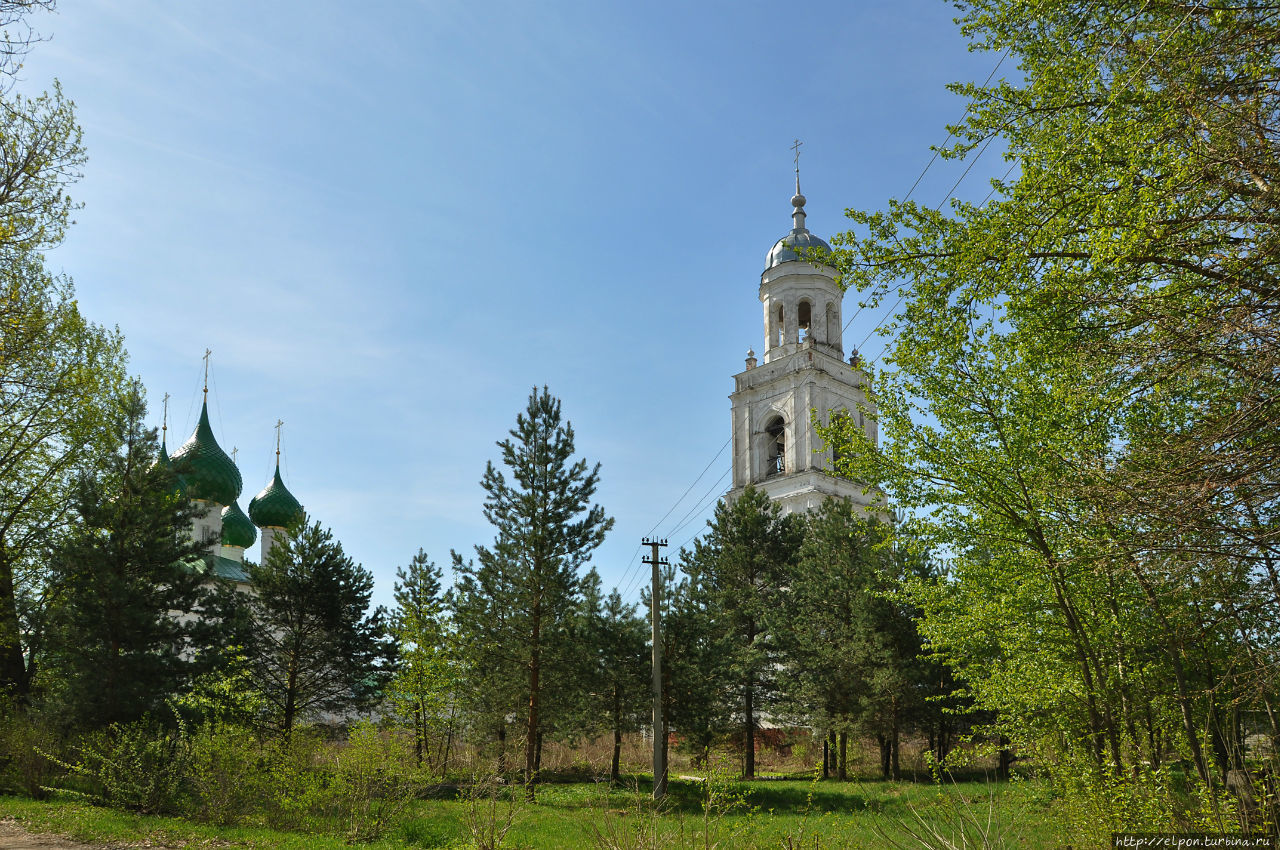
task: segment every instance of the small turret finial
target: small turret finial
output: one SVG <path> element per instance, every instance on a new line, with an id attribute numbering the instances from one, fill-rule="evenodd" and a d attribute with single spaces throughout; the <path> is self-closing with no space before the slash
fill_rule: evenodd
<path id="1" fill-rule="evenodd" d="M 233 464 L 235 464 L 237 460 L 238 451 L 238 447 L 233 447 L 231 452 L 231 456 Z"/>
<path id="2" fill-rule="evenodd" d="M 204 382 L 203 391 L 205 400 L 207 401 L 209 364 L 211 353 L 211 349 L 206 348 L 206 351 L 203 357 L 204 363 Z"/>
<path id="3" fill-rule="evenodd" d="M 806 199 L 800 190 L 799 173 L 799 163 L 800 148 L 803 143 L 800 139 L 796 139 L 791 147 L 795 153 L 794 160 L 795 166 L 796 192 L 791 201 L 793 208 L 793 232 L 807 232 L 805 225 L 806 214 L 804 210 Z"/>
<path id="4" fill-rule="evenodd" d="M 278 419 L 275 428 L 277 432 L 277 441 L 276 452 L 277 466 L 279 465 L 281 438 L 281 431 L 284 423 L 282 419 Z"/>
<path id="5" fill-rule="evenodd" d="M 165 437 L 167 434 L 167 415 L 168 403 L 170 398 L 170 394 L 166 392 L 163 397 L 162 433 L 162 446 L 165 446 Z"/>

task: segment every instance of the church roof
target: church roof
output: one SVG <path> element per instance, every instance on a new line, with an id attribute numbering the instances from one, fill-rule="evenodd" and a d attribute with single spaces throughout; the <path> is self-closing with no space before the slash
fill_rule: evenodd
<path id="1" fill-rule="evenodd" d="M 242 490 L 242 478 L 232 459 L 219 447 L 210 427 L 206 400 L 202 407 L 200 418 L 195 432 L 171 458 L 173 468 L 182 478 L 187 489 L 187 495 L 193 499 L 200 499 L 226 506 L 234 503 Z"/>
<path id="2" fill-rule="evenodd" d="M 814 260 L 814 256 L 802 256 L 802 251 L 830 252 L 831 248 L 825 241 L 806 230 L 793 231 L 776 242 L 766 258 L 766 270 L 785 262 L 805 259 Z"/>
<path id="3" fill-rule="evenodd" d="M 276 527 L 287 528 L 303 517 L 303 507 L 284 485 L 280 473 L 278 459 L 273 479 L 265 488 L 249 502 L 249 516 L 258 527 Z"/>
<path id="4" fill-rule="evenodd" d="M 224 508 L 221 514 L 222 525 L 221 540 L 223 545 L 247 548 L 251 546 L 257 538 L 257 530 L 250 518 L 240 509 L 237 503 L 234 502 Z"/>
<path id="5" fill-rule="evenodd" d="M 211 555 L 209 564 L 210 572 L 219 578 L 236 582 L 249 582 L 249 577 L 242 564 L 232 559 L 217 555 Z"/>
<path id="6" fill-rule="evenodd" d="M 808 250 L 817 253 L 830 252 L 831 248 L 825 241 L 809 232 L 805 226 L 806 215 L 804 210 L 805 196 L 800 193 L 797 178 L 797 191 L 791 200 L 793 208 L 793 229 L 785 236 L 777 241 L 768 254 L 766 260 L 766 271 L 785 262 L 808 259 L 815 261 L 816 257 L 801 255 Z"/>

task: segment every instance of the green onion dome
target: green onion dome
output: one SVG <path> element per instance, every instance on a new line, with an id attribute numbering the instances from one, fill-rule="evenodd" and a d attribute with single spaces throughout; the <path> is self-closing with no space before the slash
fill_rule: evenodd
<path id="1" fill-rule="evenodd" d="M 232 459 L 218 446 L 209 423 L 206 401 L 202 406 L 202 412 L 195 432 L 171 458 L 174 470 L 183 478 L 189 498 L 209 501 L 224 506 L 234 504 L 242 489 L 242 478 Z"/>
<path id="2" fill-rule="evenodd" d="M 221 515 L 222 524 L 221 541 L 222 545 L 249 548 L 257 538 L 257 530 L 250 518 L 240 509 L 237 503 L 233 502 L 222 510 Z"/>
<path id="3" fill-rule="evenodd" d="M 273 479 L 249 504 L 249 516 L 258 527 L 274 527 L 287 528 L 304 516 L 303 507 L 282 483 L 278 460 Z"/>
<path id="4" fill-rule="evenodd" d="M 175 498 L 179 498 L 185 493 L 185 483 L 182 477 L 174 468 L 169 456 L 166 445 L 162 442 L 157 460 L 155 465 L 164 469 L 170 473 L 173 477 L 173 484 L 171 493 Z"/>

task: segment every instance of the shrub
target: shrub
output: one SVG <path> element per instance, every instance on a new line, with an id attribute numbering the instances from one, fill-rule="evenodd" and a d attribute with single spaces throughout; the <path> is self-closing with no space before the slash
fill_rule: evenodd
<path id="1" fill-rule="evenodd" d="M 347 839 L 351 841 L 367 841 L 379 838 L 413 798 L 419 782 L 415 762 L 407 742 L 389 732 L 382 732 L 374 724 L 365 722 L 352 726 L 347 743 L 335 749 L 332 759 L 332 776 L 329 799 L 332 812 L 344 825 Z"/>
<path id="2" fill-rule="evenodd" d="M 271 764 L 276 755 L 274 748 L 264 745 L 252 731 L 242 727 L 205 724 L 194 734 L 190 748 L 190 769 L 187 783 L 192 805 L 191 814 L 195 819 L 226 826 L 234 824 L 256 811 L 271 797 L 270 784 L 267 780 L 271 773 Z"/>
<path id="3" fill-rule="evenodd" d="M 14 711 L 11 706 L 0 706 L 0 791 L 20 793 L 39 800 L 47 799 L 56 781 L 66 772 L 58 761 L 63 741 L 52 726 L 40 718 Z"/>
<path id="4" fill-rule="evenodd" d="M 89 796 L 106 805 L 147 814 L 176 813 L 182 808 L 183 785 L 190 767 L 190 743 L 182 723 L 174 730 L 162 729 L 145 720 L 129 724 L 115 724 L 85 737 L 80 745 L 73 750 L 79 753 L 79 762 L 61 765 L 89 782 Z"/>

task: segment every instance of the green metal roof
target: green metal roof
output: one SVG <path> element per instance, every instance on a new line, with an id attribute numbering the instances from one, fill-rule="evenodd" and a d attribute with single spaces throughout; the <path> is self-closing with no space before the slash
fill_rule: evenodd
<path id="1" fill-rule="evenodd" d="M 287 528 L 304 516 L 303 507 L 284 485 L 280 473 L 278 461 L 273 480 L 249 502 L 249 516 L 258 527 L 276 527 Z"/>
<path id="2" fill-rule="evenodd" d="M 233 461 L 218 445 L 213 435 L 208 416 L 207 401 L 203 405 L 196 431 L 171 458 L 174 469 L 183 477 L 189 498 L 207 500 L 223 506 L 234 504 L 242 489 L 242 478 Z"/>
<path id="3" fill-rule="evenodd" d="M 211 556 L 212 563 L 210 565 L 212 574 L 223 579 L 238 582 L 248 582 L 249 578 L 242 563 L 222 556 Z"/>
<path id="4" fill-rule="evenodd" d="M 257 538 L 257 530 L 253 523 L 239 507 L 237 503 L 233 502 L 222 510 L 221 515 L 222 522 L 221 541 L 223 545 L 245 548 L 251 547 Z"/>

